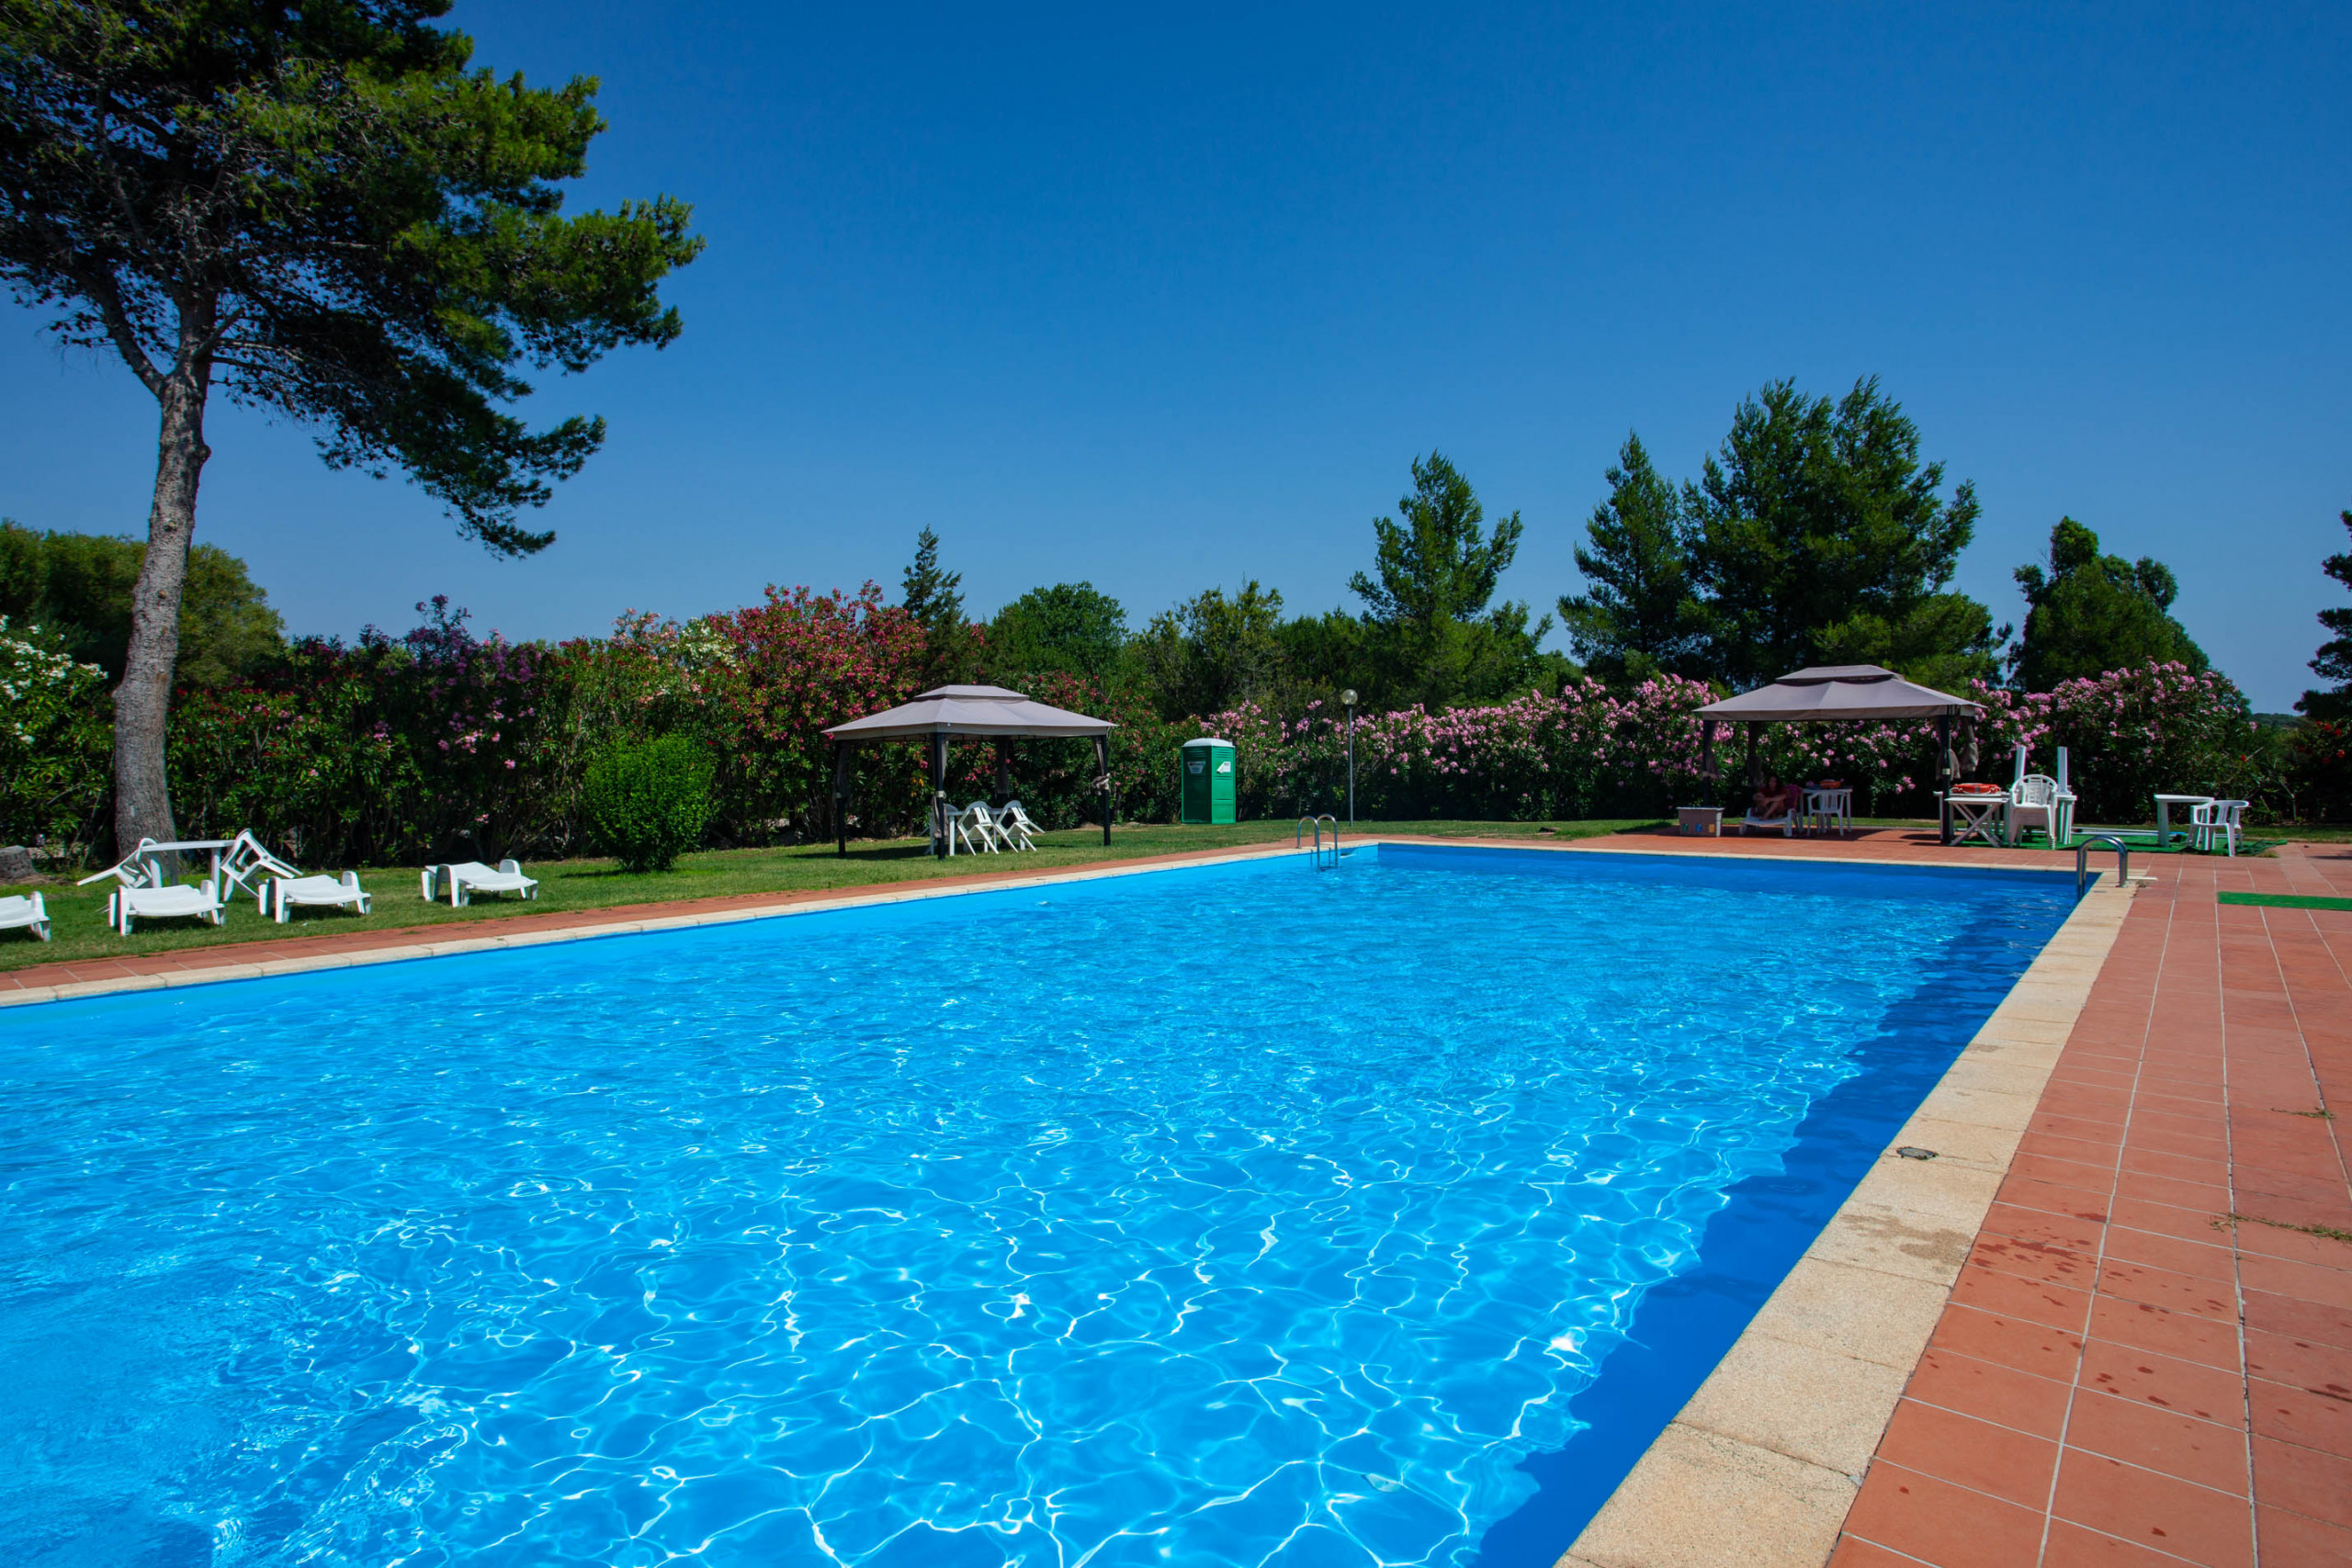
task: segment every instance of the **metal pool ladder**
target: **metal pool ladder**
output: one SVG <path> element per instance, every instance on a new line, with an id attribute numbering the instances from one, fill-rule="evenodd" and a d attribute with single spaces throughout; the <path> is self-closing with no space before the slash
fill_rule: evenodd
<path id="1" fill-rule="evenodd" d="M 1334 815 L 1327 813 L 1319 816 L 1301 818 L 1295 831 L 1295 850 L 1302 845 L 1309 828 L 1314 831 L 1314 863 L 1317 870 L 1339 865 L 1340 860 L 1340 826 Z M 1324 846 L 1322 823 L 1330 823 L 1330 844 L 1327 852 Z"/>
<path id="2" fill-rule="evenodd" d="M 2118 856 L 2118 888 L 2123 888 L 2129 883 L 2129 845 L 2120 838 L 2114 835 L 2102 834 L 2086 836 L 2077 847 L 2077 896 L 2081 896 L 2088 882 L 2087 858 L 2093 847 L 2103 844 L 2113 848 Z"/>

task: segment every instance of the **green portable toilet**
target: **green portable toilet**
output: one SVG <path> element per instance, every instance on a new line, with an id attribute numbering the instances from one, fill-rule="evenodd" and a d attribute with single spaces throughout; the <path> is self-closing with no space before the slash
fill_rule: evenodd
<path id="1" fill-rule="evenodd" d="M 1187 824 L 1230 824 L 1238 821 L 1235 750 L 1231 742 L 1211 737 L 1186 741 L 1181 750 L 1181 821 Z"/>

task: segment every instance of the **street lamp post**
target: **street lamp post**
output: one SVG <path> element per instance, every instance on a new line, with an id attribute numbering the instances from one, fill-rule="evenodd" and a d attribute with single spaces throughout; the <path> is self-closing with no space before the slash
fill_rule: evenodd
<path id="1" fill-rule="evenodd" d="M 1355 822 L 1355 807 L 1352 755 L 1352 741 L 1354 724 L 1354 709 L 1359 695 L 1354 689 L 1347 689 L 1341 694 L 1341 699 L 1348 711 L 1346 746 L 1347 768 L 1348 820 L 1351 829 Z"/>

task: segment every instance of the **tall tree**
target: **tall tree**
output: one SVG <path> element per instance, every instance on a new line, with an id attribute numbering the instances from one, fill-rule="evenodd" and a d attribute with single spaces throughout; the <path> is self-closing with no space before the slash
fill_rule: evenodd
<path id="1" fill-rule="evenodd" d="M 2097 533 L 2070 518 L 2062 518 L 2051 534 L 2048 570 L 2030 563 L 2014 573 L 2030 606 L 2013 677 L 2027 691 L 2048 691 L 2065 680 L 2090 677 L 2152 660 L 2182 662 L 2195 671 L 2208 669 L 2207 658 L 2168 610 L 2177 592 L 2177 580 L 2167 567 L 2147 557 L 2135 563 L 2100 553 Z"/>
<path id="2" fill-rule="evenodd" d="M 1523 603 L 1491 604 L 1501 576 L 1513 559 L 1524 527 L 1516 512 L 1486 530 L 1483 507 L 1467 479 L 1440 453 L 1411 461 L 1414 488 L 1397 502 L 1401 520 L 1376 517 L 1374 574 L 1353 573 L 1350 589 L 1364 601 L 1379 654 L 1403 697 L 1433 705 L 1498 696 L 1527 681 L 1543 663 L 1538 645 L 1553 625 L 1548 615 L 1530 626 L 1530 607 Z"/>
<path id="3" fill-rule="evenodd" d="M 118 681 L 123 673 L 131 630 L 134 590 L 143 566 L 145 547 L 134 539 L 66 533 L 40 534 L 0 519 L 0 613 L 15 621 L 38 623 L 56 633 L 62 649 L 79 661 L 96 664 Z M 179 681 L 200 688 L 224 685 L 284 649 L 283 623 L 240 558 L 213 544 L 196 544 L 189 553 L 179 614 L 177 667 Z"/>
<path id="4" fill-rule="evenodd" d="M 1089 581 L 1034 588 L 1001 609 L 987 629 L 987 658 L 991 670 L 1003 676 L 1023 672 L 1063 671 L 1080 675 L 1101 685 L 1110 680 L 1128 638 L 1125 610 L 1118 601 L 1095 590 Z"/>
<path id="5" fill-rule="evenodd" d="M 589 143 L 604 128 L 588 77 L 549 91 L 469 68 L 470 39 L 430 25 L 449 0 L 350 0 L 299 6 L 235 0 L 7 0 L 0 6 L 0 275 L 68 341 L 118 355 L 159 406 L 158 466 L 116 711 L 117 837 L 174 837 L 163 746 L 198 486 L 208 457 L 203 421 L 214 389 L 312 426 L 330 466 L 403 470 L 495 553 L 527 555 L 553 539 L 516 523 L 602 444 L 602 421 L 575 415 L 536 433 L 503 407 L 530 393 L 526 369 L 581 370 L 622 344 L 668 344 L 681 330 L 656 287 L 699 251 L 685 206 L 667 197 L 565 218 L 557 183 L 582 175 Z"/>
<path id="6" fill-rule="evenodd" d="M 1282 595 L 1250 580 L 1233 596 L 1213 588 L 1155 617 L 1131 647 L 1143 687 L 1162 717 L 1172 720 L 1222 711 L 1244 701 L 1266 701 L 1274 694 L 1283 676 L 1283 649 L 1280 639 Z"/>
<path id="7" fill-rule="evenodd" d="M 1871 377 L 1837 401 L 1804 396 L 1790 381 L 1774 382 L 1740 404 L 1721 451 L 1705 462 L 1700 481 L 1685 487 L 1684 506 L 1693 526 L 1692 577 L 1707 612 L 1706 671 L 1736 687 L 1753 686 L 1809 663 L 1875 662 L 1943 686 L 1994 672 L 1996 635 L 1984 605 L 1946 590 L 1980 512 L 1971 482 L 1942 497 L 1943 465 L 1921 463 L 1919 430 Z"/>
<path id="8" fill-rule="evenodd" d="M 2318 611 L 2318 620 L 2334 637 L 2321 646 L 2309 667 L 2324 679 L 2337 682 L 2332 689 L 2307 691 L 2296 705 L 2297 710 L 2316 720 L 2352 721 L 2352 605 Z M 2325 557 L 2321 566 L 2324 573 L 2344 588 L 2352 589 L 2352 550 Z M 2338 514 L 2348 531 L 2352 531 L 2352 509 Z"/>
<path id="9" fill-rule="evenodd" d="M 939 537 L 927 526 L 919 533 L 915 557 L 902 575 L 902 604 L 910 617 L 923 628 L 926 650 L 922 680 L 924 689 L 970 681 L 978 649 L 960 592 L 961 573 L 945 571 L 939 565 Z"/>
<path id="10" fill-rule="evenodd" d="M 1583 594 L 1560 596 L 1557 606 L 1561 623 L 1577 656 L 1604 678 L 1638 681 L 1662 671 L 1686 674 L 1701 668 L 1704 650 L 1704 613 L 1694 595 L 1688 527 L 1679 490 L 1657 473 L 1637 435 L 1628 434 L 1616 464 L 1603 475 L 1611 491 L 1587 523 L 1588 545 L 1577 547 L 1574 558 L 1589 586 Z"/>

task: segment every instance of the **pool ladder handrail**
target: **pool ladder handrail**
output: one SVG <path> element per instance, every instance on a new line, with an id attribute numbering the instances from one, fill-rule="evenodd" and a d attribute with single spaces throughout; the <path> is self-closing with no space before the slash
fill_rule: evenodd
<path id="1" fill-rule="evenodd" d="M 1311 828 L 1314 832 L 1315 866 L 1319 870 L 1328 865 L 1337 867 L 1340 860 L 1340 825 L 1334 814 L 1326 813 L 1318 816 L 1303 816 L 1298 821 L 1295 833 L 1295 851 L 1304 844 L 1306 831 Z M 1331 823 L 1331 841 L 1327 863 L 1323 840 L 1323 827 L 1324 822 Z"/>
<path id="2" fill-rule="evenodd" d="M 2088 883 L 2087 857 L 2095 846 L 2104 844 L 2114 849 L 2118 856 L 2118 887 L 2121 888 L 2129 885 L 2129 861 L 2130 846 L 2122 838 L 2110 834 L 2086 835 L 2077 846 L 2077 897 L 2081 896 Z"/>

